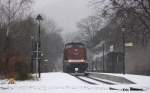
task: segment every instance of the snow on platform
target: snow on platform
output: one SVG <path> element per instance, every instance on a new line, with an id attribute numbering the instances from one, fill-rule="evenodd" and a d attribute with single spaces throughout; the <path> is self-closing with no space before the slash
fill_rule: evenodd
<path id="1" fill-rule="evenodd" d="M 149 90 L 143 91 L 122 91 L 122 88 L 126 87 L 130 87 L 128 85 L 124 86 L 118 85 L 105 85 L 107 84 L 101 85 L 103 84 L 97 85 L 91 85 L 84 82 L 72 76 L 65 73 L 58 72 L 56 73 L 46 73 L 42 74 L 42 75 L 41 79 L 37 81 L 37 80 L 19 81 L 15 82 L 17 83 L 13 85 L 7 85 L 9 84 L 5 83 L 7 81 L 1 80 L 0 81 L 4 83 L 0 83 L 0 93 L 150 93 L 150 91 Z M 146 77 L 149 79 L 150 81 L 150 77 Z"/>
<path id="2" fill-rule="evenodd" d="M 108 73 L 101 73 L 103 74 L 115 76 L 123 77 L 127 79 L 136 83 L 136 84 L 141 85 L 150 86 L 150 76 L 139 75 L 127 74 L 122 74 Z"/>
<path id="3" fill-rule="evenodd" d="M 150 76 L 139 75 L 129 74 L 123 74 L 109 73 L 100 73 L 103 74 L 114 76 L 126 78 L 127 80 L 132 81 L 137 84 L 129 84 L 131 85 L 125 84 L 119 85 L 120 88 L 125 87 L 130 87 L 141 88 L 149 91 L 148 93 L 150 93 L 150 81 Z M 119 87 L 117 86 L 112 86 L 115 87 Z"/>

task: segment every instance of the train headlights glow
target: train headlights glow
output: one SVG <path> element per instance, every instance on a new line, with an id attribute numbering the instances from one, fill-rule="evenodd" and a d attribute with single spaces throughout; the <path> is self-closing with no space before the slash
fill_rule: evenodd
<path id="1" fill-rule="evenodd" d="M 72 60 L 68 60 L 68 62 L 85 62 L 85 60 L 83 59 L 78 60 L 74 60 L 70 59 Z"/>

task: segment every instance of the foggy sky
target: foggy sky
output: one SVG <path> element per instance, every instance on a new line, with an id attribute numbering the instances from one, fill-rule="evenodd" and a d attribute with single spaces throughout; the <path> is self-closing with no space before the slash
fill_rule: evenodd
<path id="1" fill-rule="evenodd" d="M 88 1 L 90 0 L 36 0 L 34 1 L 34 5 L 33 7 L 34 11 L 38 14 L 39 13 L 43 14 L 49 18 L 50 18 L 54 19 L 57 23 L 64 31 L 66 34 L 66 32 L 69 33 L 73 32 L 77 30 L 76 27 L 76 23 L 81 19 L 86 17 L 90 15 L 92 11 L 88 6 Z"/>

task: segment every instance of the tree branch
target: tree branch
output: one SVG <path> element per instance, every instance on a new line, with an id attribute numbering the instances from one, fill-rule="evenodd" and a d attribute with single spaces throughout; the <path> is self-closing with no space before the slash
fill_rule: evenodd
<path id="1" fill-rule="evenodd" d="M 144 10 L 148 15 L 150 18 L 150 12 L 149 12 L 147 7 L 144 5 L 144 1 L 142 0 L 141 3 L 139 0 L 139 4 L 140 2 L 142 6 Z M 148 0 L 148 1 L 149 1 L 150 0 Z"/>
<path id="2" fill-rule="evenodd" d="M 137 18 L 138 16 L 138 18 L 148 31 L 150 32 L 150 30 L 149 26 L 141 16 L 139 16 L 139 14 L 135 12 L 134 13 Z"/>

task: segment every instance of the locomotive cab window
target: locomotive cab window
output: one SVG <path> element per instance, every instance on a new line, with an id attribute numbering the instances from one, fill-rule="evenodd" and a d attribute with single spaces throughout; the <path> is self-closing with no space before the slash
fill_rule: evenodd
<path id="1" fill-rule="evenodd" d="M 69 43 L 65 45 L 65 48 L 70 48 L 74 47 L 75 49 L 75 47 L 78 48 L 84 48 L 85 47 L 84 44 L 80 43 Z"/>

